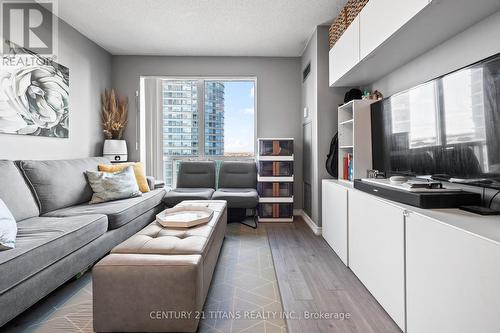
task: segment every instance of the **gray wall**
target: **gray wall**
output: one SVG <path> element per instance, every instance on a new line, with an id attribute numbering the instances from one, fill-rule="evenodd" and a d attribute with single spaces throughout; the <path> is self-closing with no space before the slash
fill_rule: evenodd
<path id="1" fill-rule="evenodd" d="M 318 86 L 317 90 L 318 98 L 318 125 L 317 138 L 318 150 L 317 157 L 318 191 L 318 219 L 316 222 L 320 227 L 322 224 L 321 216 L 322 206 L 322 180 L 332 178 L 328 173 L 325 166 L 327 155 L 329 152 L 331 139 L 338 130 L 338 106 L 343 103 L 344 96 L 346 88 L 329 88 L 329 38 L 327 26 L 320 26 L 317 28 L 318 40 Z"/>
<path id="2" fill-rule="evenodd" d="M 309 114 L 307 118 L 302 117 L 303 124 L 311 124 L 312 133 L 311 142 L 311 155 L 304 157 L 304 164 L 309 159 L 310 167 L 311 185 L 311 211 L 309 215 L 313 222 L 320 226 L 322 225 L 321 219 L 322 199 L 322 179 L 332 178 L 327 172 L 325 167 L 326 157 L 329 151 L 330 142 L 333 136 L 337 131 L 337 106 L 343 102 L 343 94 L 346 89 L 340 88 L 330 88 L 328 75 L 329 57 L 328 26 L 318 26 L 311 37 L 301 57 L 302 67 L 303 69 L 310 61 L 311 65 L 311 72 L 306 81 L 302 83 L 302 88 L 301 115 L 303 115 L 303 108 L 307 107 L 309 110 Z"/>
<path id="3" fill-rule="evenodd" d="M 303 177 L 304 183 L 304 191 L 308 191 L 308 196 L 304 195 L 304 206 L 306 214 L 315 222 L 318 218 L 318 211 L 317 204 L 318 200 L 317 193 L 318 182 L 317 167 L 317 97 L 317 80 L 318 72 L 317 68 L 318 64 L 317 59 L 317 33 L 315 30 L 312 36 L 311 36 L 303 53 L 301 59 L 301 69 L 304 70 L 308 63 L 311 65 L 311 70 L 306 80 L 302 82 L 301 101 L 301 107 L 300 114 L 302 118 L 304 143 L 309 148 L 304 150 L 307 154 L 303 156 L 304 173 Z M 307 117 L 304 117 L 304 108 L 307 108 L 308 112 Z"/>
<path id="4" fill-rule="evenodd" d="M 5 134 L 0 134 L 0 159 L 53 159 L 76 158 L 100 155 L 102 151 L 103 136 L 100 120 L 100 93 L 106 88 L 110 88 L 111 78 L 111 55 L 96 44 L 85 37 L 63 21 L 59 21 L 59 43 L 58 62 L 69 68 L 70 91 L 69 106 L 70 117 L 69 122 L 69 138 L 65 139 Z"/>
<path id="5" fill-rule="evenodd" d="M 125 133 L 129 149 L 130 159 L 139 159 L 139 150 L 135 149 L 136 136 L 135 131 L 136 122 L 134 105 L 135 91 L 139 89 L 139 81 L 141 76 L 257 76 L 257 136 L 262 137 L 291 137 L 295 139 L 295 175 L 297 175 L 295 182 L 295 208 L 302 208 L 302 152 L 301 121 L 299 113 L 300 101 L 300 58 L 237 57 L 187 57 L 155 56 L 113 56 L 112 67 L 112 85 L 122 94 L 126 94 L 129 98 L 131 106 L 128 126 Z"/>
<path id="6" fill-rule="evenodd" d="M 372 84 L 371 88 L 381 91 L 385 96 L 389 96 L 397 92 L 409 88 L 465 66 L 500 52 L 500 11 L 483 20 L 440 45 L 422 55 Z"/>

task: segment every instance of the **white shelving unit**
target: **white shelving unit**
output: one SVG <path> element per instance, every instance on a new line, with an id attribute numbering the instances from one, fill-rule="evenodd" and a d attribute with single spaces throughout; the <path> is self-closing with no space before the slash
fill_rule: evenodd
<path id="1" fill-rule="evenodd" d="M 293 183 L 294 179 L 293 172 L 293 163 L 294 159 L 293 148 L 293 138 L 258 138 L 258 177 L 259 203 L 258 218 L 259 222 L 293 222 Z M 272 167 L 270 173 L 270 166 Z"/>
<path id="2" fill-rule="evenodd" d="M 353 100 L 338 107 L 338 143 L 339 147 L 338 162 L 338 181 L 350 183 L 353 181 L 344 178 L 344 156 L 348 154 L 352 154 L 353 173 L 353 179 L 364 178 L 367 170 L 372 168 L 371 139 L 371 118 L 370 105 L 376 101 L 373 100 Z"/>

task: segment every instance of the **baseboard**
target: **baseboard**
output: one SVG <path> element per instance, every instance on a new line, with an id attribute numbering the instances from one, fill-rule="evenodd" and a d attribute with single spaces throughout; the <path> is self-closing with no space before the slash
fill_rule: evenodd
<path id="1" fill-rule="evenodd" d="M 308 216 L 306 212 L 305 212 L 301 209 L 294 209 L 293 212 L 293 214 L 297 216 L 301 216 L 306 223 L 315 235 L 319 235 L 318 236 L 322 234 L 322 228 L 317 226 L 315 222 Z"/>

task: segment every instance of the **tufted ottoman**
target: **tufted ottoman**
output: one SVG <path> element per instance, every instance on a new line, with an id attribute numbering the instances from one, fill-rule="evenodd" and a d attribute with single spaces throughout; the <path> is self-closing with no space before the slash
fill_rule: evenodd
<path id="1" fill-rule="evenodd" d="M 155 221 L 113 249 L 111 253 L 94 266 L 92 274 L 93 282 L 93 296 L 94 330 L 98 332 L 195 332 L 196 330 L 224 237 L 227 223 L 226 201 L 183 201 L 177 206 L 188 205 L 207 205 L 214 210 L 214 215 L 208 224 L 186 229 L 164 228 Z"/>

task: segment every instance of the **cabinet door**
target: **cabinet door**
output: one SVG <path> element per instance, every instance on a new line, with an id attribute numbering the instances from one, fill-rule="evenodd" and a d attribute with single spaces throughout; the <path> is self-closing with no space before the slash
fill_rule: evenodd
<path id="1" fill-rule="evenodd" d="M 363 59 L 386 40 L 428 4 L 430 0 L 370 0 L 363 9 L 359 15 L 360 19 L 360 59 Z"/>
<path id="2" fill-rule="evenodd" d="M 419 215 L 412 213 L 406 218 L 407 320 L 407 333 L 425 333 L 432 332 L 447 333 L 500 332 L 500 245 Z"/>
<path id="3" fill-rule="evenodd" d="M 322 182 L 322 236 L 337 254 L 344 263 L 344 264 L 348 265 L 348 259 L 347 255 L 348 251 L 347 220 L 348 190 L 344 187 L 326 180 Z"/>
<path id="4" fill-rule="evenodd" d="M 403 209 L 399 208 L 365 193 L 355 190 L 349 192 L 349 265 L 351 269 L 403 331 L 405 330 L 404 255 L 404 220 Z"/>
<path id="5" fill-rule="evenodd" d="M 358 15 L 329 52 L 329 82 L 331 86 L 359 62 L 359 17 Z"/>

